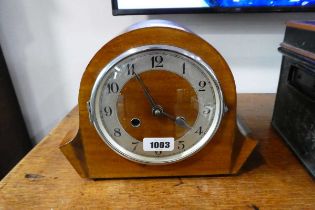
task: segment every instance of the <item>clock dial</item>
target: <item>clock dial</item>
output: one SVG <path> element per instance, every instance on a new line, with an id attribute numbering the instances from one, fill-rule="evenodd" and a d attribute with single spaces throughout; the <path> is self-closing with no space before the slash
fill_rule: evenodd
<path id="1" fill-rule="evenodd" d="M 131 78 L 123 87 L 120 93 L 117 104 L 117 112 L 119 121 L 126 132 L 135 139 L 141 141 L 145 138 L 150 137 L 174 137 L 176 140 L 182 137 L 190 130 L 189 127 L 193 126 L 198 116 L 198 98 L 195 91 L 187 80 L 173 72 L 166 70 L 156 70 L 143 71 L 139 76 L 147 88 L 149 93 L 154 100 L 155 105 L 152 107 L 136 77 Z M 180 126 L 176 121 L 177 116 L 182 117 L 188 126 Z M 162 111 L 172 116 L 173 117 L 165 116 L 162 114 L 155 115 L 153 111 Z M 131 122 L 134 118 L 139 120 L 139 124 Z"/>
<path id="2" fill-rule="evenodd" d="M 179 161 L 192 155 L 208 143 L 215 133 L 220 123 L 223 111 L 223 99 L 220 86 L 211 68 L 207 65 L 197 56 L 181 48 L 163 45 L 149 45 L 130 50 L 119 56 L 103 69 L 99 75 L 94 85 L 90 102 L 92 111 L 94 125 L 102 138 L 112 149 L 124 157 L 137 162 L 149 164 L 164 164 Z"/>

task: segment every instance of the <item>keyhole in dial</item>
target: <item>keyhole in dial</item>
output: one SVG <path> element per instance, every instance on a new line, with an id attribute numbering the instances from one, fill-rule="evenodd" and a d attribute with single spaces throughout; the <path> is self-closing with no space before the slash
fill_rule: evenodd
<path id="1" fill-rule="evenodd" d="M 135 127 L 139 127 L 141 123 L 140 119 L 136 118 L 132 118 L 131 123 L 132 126 Z"/>

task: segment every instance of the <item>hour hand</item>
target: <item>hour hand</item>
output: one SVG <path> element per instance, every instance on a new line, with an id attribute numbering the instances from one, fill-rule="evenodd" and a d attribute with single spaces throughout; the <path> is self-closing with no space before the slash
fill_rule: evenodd
<path id="1" fill-rule="evenodd" d="M 174 116 L 167 113 L 163 111 L 163 109 L 160 110 L 161 114 L 162 115 L 163 115 L 172 120 L 176 123 L 175 124 L 183 128 L 190 129 L 191 129 L 191 126 L 188 124 L 183 116 Z"/>
<path id="2" fill-rule="evenodd" d="M 175 122 L 175 123 L 181 127 L 188 129 L 191 129 L 191 126 L 186 122 L 185 118 L 181 116 L 177 116 Z"/>

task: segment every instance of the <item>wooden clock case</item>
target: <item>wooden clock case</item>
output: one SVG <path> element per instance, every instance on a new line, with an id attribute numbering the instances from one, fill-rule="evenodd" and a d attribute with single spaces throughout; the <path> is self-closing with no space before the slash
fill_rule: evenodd
<path id="1" fill-rule="evenodd" d="M 186 176 L 214 175 L 225 174 L 233 174 L 237 173 L 257 144 L 257 141 L 248 136 L 237 126 L 236 103 L 236 91 L 234 79 L 229 67 L 222 56 L 211 45 L 195 34 L 179 27 L 173 27 L 166 24 L 158 25 L 153 26 L 151 23 L 150 27 L 137 28 L 122 34 L 118 36 L 103 46 L 92 59 L 86 69 L 81 80 L 78 103 L 79 109 L 79 122 L 75 129 L 66 135 L 60 145 L 60 149 L 81 177 L 94 178 L 120 178 L 143 177 Z M 133 162 L 122 157 L 109 148 L 100 137 L 94 127 L 90 122 L 87 104 L 89 100 L 93 85 L 100 71 L 112 60 L 116 57 L 129 49 L 145 45 L 169 45 L 182 48 L 197 55 L 205 61 L 213 70 L 219 81 L 224 97 L 225 104 L 228 109 L 222 119 L 220 126 L 212 140 L 203 148 L 199 152 L 188 158 L 178 162 L 166 165 L 146 165 Z"/>

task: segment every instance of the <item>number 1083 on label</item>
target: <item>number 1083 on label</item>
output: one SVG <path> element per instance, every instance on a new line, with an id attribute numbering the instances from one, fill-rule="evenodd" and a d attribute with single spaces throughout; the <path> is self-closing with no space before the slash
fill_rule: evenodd
<path id="1" fill-rule="evenodd" d="M 170 138 L 172 137 L 168 138 L 144 138 L 143 141 L 143 150 L 146 151 L 173 151 L 174 149 L 174 138 Z"/>

